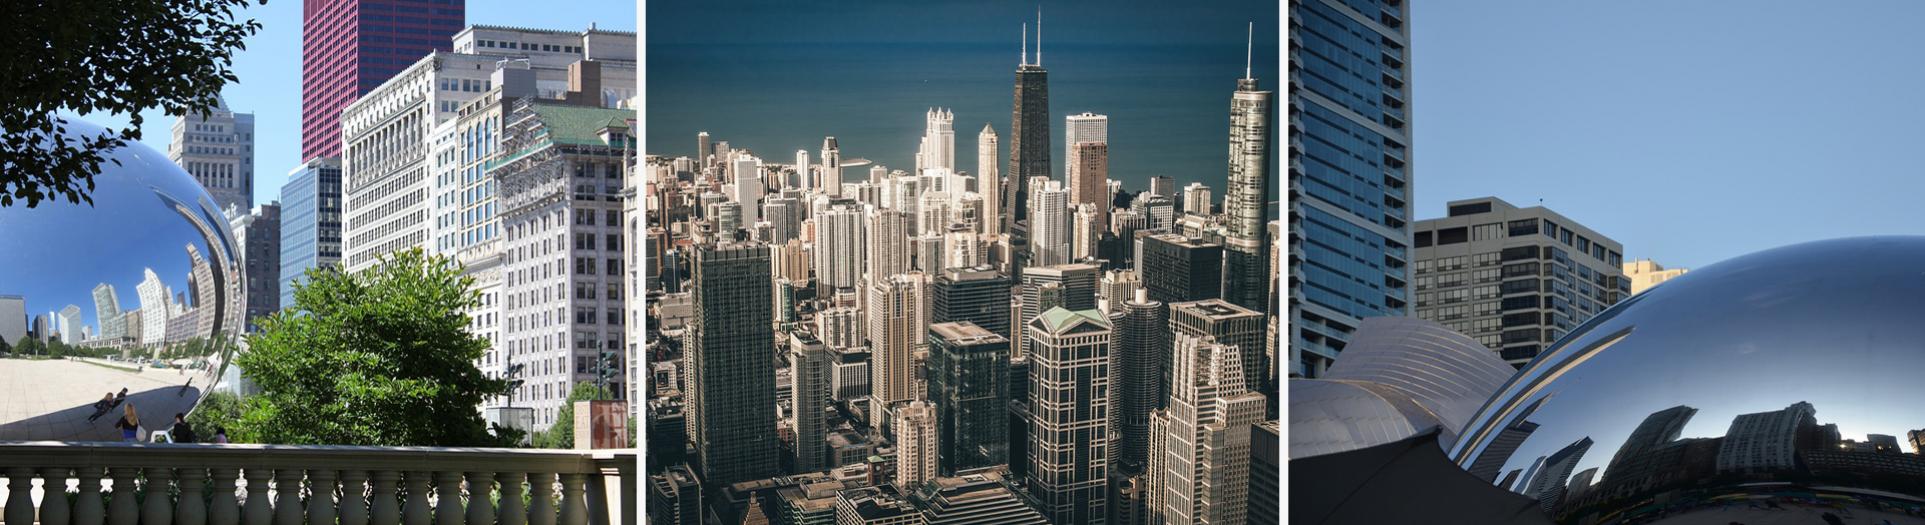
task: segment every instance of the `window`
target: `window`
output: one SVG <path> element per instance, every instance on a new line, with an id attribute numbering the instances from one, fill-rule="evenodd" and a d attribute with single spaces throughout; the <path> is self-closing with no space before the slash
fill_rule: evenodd
<path id="1" fill-rule="evenodd" d="M 1510 221 L 1508 224 L 1508 235 L 1512 237 L 1539 233 L 1538 220 L 1528 219 L 1522 220 Z"/>
<path id="2" fill-rule="evenodd" d="M 1463 204 L 1451 205 L 1448 211 L 1448 216 L 1455 217 L 1455 216 L 1476 214 L 1483 213 L 1489 213 L 1492 209 L 1489 201 Z"/>
<path id="3" fill-rule="evenodd" d="M 1415 245 L 1420 248 L 1433 246 L 1433 232 L 1429 231 L 1422 231 L 1415 234 Z"/>
<path id="4" fill-rule="evenodd" d="M 1478 241 L 1504 238 L 1505 232 L 1503 223 L 1488 223 L 1473 226 L 1471 240 Z"/>
<path id="5" fill-rule="evenodd" d="M 1466 242 L 1468 238 L 1468 228 L 1460 227 L 1437 230 L 1437 245 L 1445 245 L 1456 244 Z"/>

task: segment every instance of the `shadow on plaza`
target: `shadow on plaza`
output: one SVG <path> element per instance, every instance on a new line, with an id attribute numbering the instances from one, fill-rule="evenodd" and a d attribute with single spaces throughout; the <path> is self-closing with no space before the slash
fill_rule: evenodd
<path id="1" fill-rule="evenodd" d="M 26 419 L 0 424 L 0 441 L 13 440 L 42 441 L 119 441 L 121 433 L 114 426 L 115 421 L 123 416 L 126 402 L 134 404 L 146 433 L 140 437 L 144 441 L 151 432 L 170 428 L 175 414 L 187 412 L 203 394 L 198 386 L 167 386 L 129 394 L 123 403 L 110 409 L 96 420 L 87 421 L 97 410 L 93 404 L 100 399 L 83 400 L 79 405 Z"/>

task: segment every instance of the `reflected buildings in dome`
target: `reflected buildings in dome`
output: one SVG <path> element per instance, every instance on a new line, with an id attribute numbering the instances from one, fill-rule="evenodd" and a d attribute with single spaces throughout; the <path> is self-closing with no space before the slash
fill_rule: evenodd
<path id="1" fill-rule="evenodd" d="M 1440 429 L 1439 443 L 1447 447 L 1456 441 L 1458 431 L 1516 370 L 1479 342 L 1435 322 L 1413 317 L 1377 317 L 1363 319 L 1340 359 L 1321 378 L 1288 380 L 1290 459 L 1296 459 L 1357 450 L 1402 440 L 1434 427 Z"/>
<path id="2" fill-rule="evenodd" d="M 229 223 L 202 186 L 155 148 L 133 142 L 108 153 L 89 193 L 93 205 L 49 198 L 30 209 L 22 200 L 0 209 L 0 440 L 120 440 L 113 423 L 133 406 L 142 426 L 150 431 L 168 429 L 175 414 L 188 412 L 223 372 L 236 346 L 243 293 Z M 71 118 L 66 125 L 68 136 L 96 136 L 106 130 Z"/>
<path id="3" fill-rule="evenodd" d="M 1559 523 L 1698 523 L 1724 510 L 1849 503 L 1862 512 L 1925 517 L 1925 459 L 1896 436 L 1925 437 L 1925 411 L 1916 405 L 1925 391 L 1925 270 L 1925 237 L 1864 237 L 1806 243 L 1743 256 L 1685 274 L 1610 308 L 1568 335 L 1518 373 L 1465 425 L 1449 456 L 1477 478 L 1539 501 L 1541 510 Z"/>

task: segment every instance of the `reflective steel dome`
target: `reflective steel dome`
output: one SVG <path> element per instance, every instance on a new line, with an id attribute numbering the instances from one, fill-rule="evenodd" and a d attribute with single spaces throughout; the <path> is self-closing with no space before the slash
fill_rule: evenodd
<path id="1" fill-rule="evenodd" d="M 1833 512 L 1868 521 L 1916 522 L 1925 503 L 1925 458 L 1918 451 L 1925 434 L 1925 237 L 1865 237 L 1807 243 L 1760 252 L 1692 271 L 1609 308 L 1553 345 L 1502 388 L 1466 425 L 1450 457 L 1477 477 L 1538 500 L 1542 509 L 1558 523 L 1698 523 L 1755 522 L 1772 513 Z"/>
<path id="2" fill-rule="evenodd" d="M 166 430 L 176 413 L 188 412 L 222 372 L 235 346 L 243 290 L 228 222 L 203 187 L 161 152 L 133 142 L 110 153 L 94 183 L 91 206 L 49 199 L 30 209 L 21 201 L 0 209 L 0 440 L 119 440 L 114 424 L 132 406 L 146 430 Z M 67 132 L 74 136 L 103 134 L 103 128 L 69 119 Z"/>

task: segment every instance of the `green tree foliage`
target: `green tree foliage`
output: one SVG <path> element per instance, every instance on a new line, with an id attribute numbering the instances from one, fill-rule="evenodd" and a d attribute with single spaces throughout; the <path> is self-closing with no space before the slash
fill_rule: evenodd
<path id="1" fill-rule="evenodd" d="M 187 421 L 204 442 L 211 442 L 218 428 L 227 428 L 230 441 L 236 443 L 253 442 L 249 437 L 238 434 L 239 428 L 237 423 L 242 417 L 243 399 L 231 392 L 218 391 L 206 394 L 187 417 Z"/>
<path id="2" fill-rule="evenodd" d="M 14 348 L 14 354 L 19 357 L 38 355 L 43 355 L 47 352 L 45 345 L 35 338 L 31 337 L 26 337 Z"/>
<path id="3" fill-rule="evenodd" d="M 573 448 L 575 443 L 574 432 L 574 404 L 578 401 L 589 401 L 609 397 L 609 393 L 604 389 L 591 382 L 578 382 L 572 388 L 566 400 L 557 415 L 556 423 L 550 426 L 548 430 L 537 433 L 531 441 L 536 448 L 565 449 Z"/>
<path id="4" fill-rule="evenodd" d="M 47 197 L 92 204 L 88 194 L 107 152 L 141 138 L 142 110 L 160 108 L 170 115 L 205 113 L 215 105 L 223 86 L 238 79 L 230 69 L 234 52 L 244 48 L 244 39 L 260 30 L 259 22 L 239 19 L 236 10 L 248 7 L 254 0 L 23 0 L 0 3 L 7 29 L 0 32 L 0 49 L 9 50 L 0 62 L 0 163 L 0 207 L 21 199 L 31 208 Z M 86 137 L 65 137 L 66 120 L 59 114 L 96 112 L 131 115 L 131 124 L 124 129 Z"/>
<path id="5" fill-rule="evenodd" d="M 469 333 L 466 309 L 478 305 L 479 297 L 457 264 L 445 257 L 427 256 L 417 249 L 388 256 L 375 267 L 350 275 L 335 267 L 309 270 L 306 283 L 295 286 L 295 304 L 261 321 L 259 332 L 249 336 L 249 349 L 238 356 L 237 365 L 263 392 L 247 399 L 240 422 L 228 429 L 262 443 L 403 446 L 501 446 L 508 442 L 492 435 L 476 409 L 485 398 L 507 394 L 508 382 L 487 377 L 475 364 L 489 346 L 488 341 Z"/>

